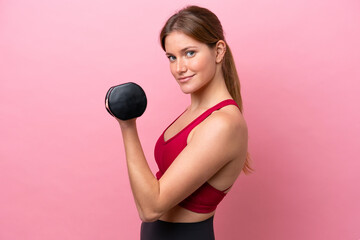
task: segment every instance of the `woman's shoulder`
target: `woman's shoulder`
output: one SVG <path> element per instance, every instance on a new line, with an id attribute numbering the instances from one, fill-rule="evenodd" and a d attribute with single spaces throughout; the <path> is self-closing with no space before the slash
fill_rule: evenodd
<path id="1" fill-rule="evenodd" d="M 218 110 L 213 112 L 208 118 L 204 125 L 209 125 L 206 127 L 217 130 L 217 128 L 222 130 L 223 131 L 227 131 L 230 133 L 237 133 L 242 132 L 246 130 L 247 132 L 247 125 L 245 120 L 242 114 L 237 106 L 233 105 L 228 105 Z"/>
<path id="2" fill-rule="evenodd" d="M 217 137 L 224 145 L 231 143 L 242 141 L 247 137 L 247 125 L 245 120 L 242 114 L 237 106 L 233 105 L 227 105 L 218 110 L 213 112 L 200 124 L 194 130 L 194 135 L 200 135 L 202 138 L 218 136 Z"/>

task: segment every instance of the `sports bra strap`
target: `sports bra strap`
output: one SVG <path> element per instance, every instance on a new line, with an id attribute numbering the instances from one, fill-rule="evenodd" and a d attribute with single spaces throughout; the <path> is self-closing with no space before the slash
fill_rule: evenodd
<path id="1" fill-rule="evenodd" d="M 196 125 L 201 122 L 205 119 L 215 111 L 220 109 L 228 105 L 234 105 L 238 107 L 239 109 L 239 107 L 236 102 L 232 99 L 227 99 L 220 102 L 214 106 L 208 109 L 198 117 L 189 124 L 190 125 Z"/>

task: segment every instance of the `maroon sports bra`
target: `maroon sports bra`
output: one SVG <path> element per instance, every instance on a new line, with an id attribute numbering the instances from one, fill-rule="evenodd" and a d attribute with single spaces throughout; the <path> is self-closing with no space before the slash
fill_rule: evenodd
<path id="1" fill-rule="evenodd" d="M 210 115 L 214 111 L 228 105 L 235 105 L 238 107 L 237 103 L 232 99 L 227 99 L 208 109 L 179 132 L 168 140 L 164 141 L 164 133 L 185 111 L 170 124 L 163 132 L 157 141 L 154 151 L 155 160 L 158 166 L 159 170 L 156 174 L 157 179 L 160 179 L 171 164 L 180 153 L 187 145 L 187 138 L 192 129 L 195 127 Z M 209 213 L 215 210 L 217 206 L 225 196 L 228 189 L 221 191 L 215 188 L 206 182 L 192 194 L 182 201 L 179 205 L 184 208 L 197 213 Z"/>

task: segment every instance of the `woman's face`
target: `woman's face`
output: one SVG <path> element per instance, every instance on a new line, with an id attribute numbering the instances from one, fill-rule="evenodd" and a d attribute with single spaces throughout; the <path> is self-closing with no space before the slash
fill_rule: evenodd
<path id="1" fill-rule="evenodd" d="M 183 33 L 178 31 L 173 31 L 165 39 L 165 44 L 166 54 L 169 59 L 171 72 L 184 93 L 193 93 L 207 85 L 214 77 L 216 72 L 216 50 L 210 48 L 205 44 L 194 39 Z"/>

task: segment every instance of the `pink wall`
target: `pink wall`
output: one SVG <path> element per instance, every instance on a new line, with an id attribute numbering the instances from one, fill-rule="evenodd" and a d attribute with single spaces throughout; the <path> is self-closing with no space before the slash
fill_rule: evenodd
<path id="1" fill-rule="evenodd" d="M 160 133 L 189 103 L 189 98 L 181 93 L 171 76 L 167 60 L 158 43 L 158 34 L 165 20 L 177 9 L 191 3 L 207 7 L 214 11 L 222 21 L 228 41 L 234 53 L 240 76 L 246 117 L 249 129 L 249 147 L 256 172 L 249 176 L 241 175 L 235 186 L 219 208 L 215 220 L 217 239 L 282 240 L 324 239 L 329 240 L 360 239 L 360 203 L 359 119 L 360 55 L 360 1 L 309 1 L 184 1 L 117 1 L 23 1 L 0 1 L 0 4 L 0 212 L 0 240 L 71 239 L 138 239 L 140 221 L 137 214 L 129 186 L 120 131 L 118 125 L 104 109 L 104 96 L 110 86 L 129 81 L 136 81 L 146 90 L 149 102 L 146 114 L 138 121 L 143 147 L 154 171 L 153 146 Z"/>

